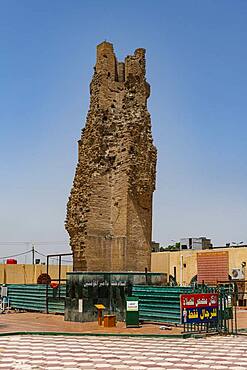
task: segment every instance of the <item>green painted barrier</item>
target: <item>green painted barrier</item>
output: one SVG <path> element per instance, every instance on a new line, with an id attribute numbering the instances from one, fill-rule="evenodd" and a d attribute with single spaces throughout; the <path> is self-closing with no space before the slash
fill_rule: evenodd
<path id="1" fill-rule="evenodd" d="M 139 327 L 139 299 L 136 297 L 127 297 L 126 300 L 126 327 Z"/>
<path id="2" fill-rule="evenodd" d="M 137 285 L 133 285 L 132 296 L 139 298 L 139 316 L 141 321 L 166 322 L 175 323 L 179 324 L 181 320 L 180 307 L 180 294 L 191 293 L 193 288 L 189 287 L 180 287 Z M 21 284 L 15 284 L 11 285 L 8 285 L 8 295 L 10 299 L 10 306 L 15 309 L 45 312 L 46 310 L 46 285 L 30 284 L 23 285 Z M 60 288 L 56 289 L 52 289 L 50 286 L 48 287 L 49 305 L 49 313 L 64 313 L 64 302 L 66 294 L 66 285 L 60 285 Z M 58 290 L 60 289 L 60 300 L 58 297 Z"/>
<path id="3" fill-rule="evenodd" d="M 181 324 L 180 301 L 180 295 L 193 292 L 191 287 L 178 287 L 162 286 L 134 285 L 132 291 L 132 295 L 139 298 L 139 316 L 141 321 L 164 322 L 177 324 Z"/>
<path id="4" fill-rule="evenodd" d="M 38 284 L 12 284 L 8 286 L 8 296 L 10 300 L 10 304 L 11 308 L 15 309 L 37 311 L 42 312 L 46 312 L 46 285 Z M 48 285 L 48 293 L 49 301 L 48 299 L 49 307 L 49 313 L 64 313 L 64 302 L 66 294 L 66 285 L 61 285 L 57 289 L 53 289 Z M 59 288 L 60 290 L 60 299 L 59 296 Z"/>

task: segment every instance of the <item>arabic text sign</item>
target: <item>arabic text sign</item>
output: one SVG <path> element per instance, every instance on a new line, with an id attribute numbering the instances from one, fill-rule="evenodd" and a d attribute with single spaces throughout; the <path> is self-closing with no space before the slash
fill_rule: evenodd
<path id="1" fill-rule="evenodd" d="M 138 311 L 138 301 L 127 301 L 127 311 Z"/>
<path id="2" fill-rule="evenodd" d="M 203 294 L 185 294 L 181 295 L 181 303 L 182 319 L 182 323 L 202 323 L 216 321 L 218 320 L 218 294 L 214 293 L 212 294 L 207 293 Z"/>

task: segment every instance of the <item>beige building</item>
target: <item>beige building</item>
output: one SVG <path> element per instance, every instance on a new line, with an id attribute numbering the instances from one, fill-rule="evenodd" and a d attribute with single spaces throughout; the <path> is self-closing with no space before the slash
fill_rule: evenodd
<path id="1" fill-rule="evenodd" d="M 219 281 L 227 280 L 231 277 L 232 278 L 242 279 L 247 278 L 247 270 L 245 274 L 247 259 L 247 247 L 239 247 L 235 248 L 216 248 L 208 250 L 192 250 L 170 251 L 152 253 L 151 262 L 151 272 L 165 272 L 172 282 L 172 280 L 176 279 L 177 283 L 183 285 L 187 285 L 196 278 L 198 282 L 212 283 L 213 284 Z"/>
<path id="2" fill-rule="evenodd" d="M 0 267 L 0 284 L 36 284 L 38 278 L 41 274 L 46 273 L 47 265 L 17 264 L 2 264 Z M 49 273 L 51 280 L 58 279 L 59 269 L 58 265 L 49 265 Z M 72 265 L 61 265 L 61 279 L 66 279 L 66 272 L 72 271 Z"/>
<path id="3" fill-rule="evenodd" d="M 213 283 L 218 280 L 228 280 L 229 276 L 241 279 L 247 278 L 246 263 L 247 265 L 247 247 L 238 247 L 236 248 L 218 248 L 200 251 L 194 250 L 173 251 L 159 252 L 153 252 L 151 258 L 151 272 L 159 272 L 166 273 L 168 278 L 172 281 L 176 280 L 178 284 L 187 285 L 195 278 L 200 282 L 204 276 L 205 283 Z M 36 284 L 38 278 L 42 273 L 46 273 L 46 265 L 17 264 L 13 265 L 2 264 L 0 267 L 0 284 Z M 58 265 L 49 265 L 49 274 L 52 280 L 58 278 Z M 72 271 L 72 265 L 61 265 L 61 278 L 66 278 L 66 272 Z"/>

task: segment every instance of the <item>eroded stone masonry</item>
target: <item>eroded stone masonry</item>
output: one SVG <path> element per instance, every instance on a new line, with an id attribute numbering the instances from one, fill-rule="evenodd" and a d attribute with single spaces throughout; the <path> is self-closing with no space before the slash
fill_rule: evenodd
<path id="1" fill-rule="evenodd" d="M 125 62 L 118 62 L 115 56 L 112 43 L 104 42 L 97 46 L 97 59 L 94 73 L 90 86 L 90 107 L 87 117 L 86 124 L 79 141 L 79 158 L 72 188 L 67 207 L 66 229 L 69 233 L 71 247 L 74 254 L 74 271 L 144 271 L 145 267 L 150 269 L 152 222 L 152 197 L 155 186 L 156 162 L 156 149 L 153 144 L 150 115 L 147 109 L 147 100 L 150 94 L 150 87 L 145 78 L 145 49 L 137 49 L 134 54 L 125 58 Z"/>

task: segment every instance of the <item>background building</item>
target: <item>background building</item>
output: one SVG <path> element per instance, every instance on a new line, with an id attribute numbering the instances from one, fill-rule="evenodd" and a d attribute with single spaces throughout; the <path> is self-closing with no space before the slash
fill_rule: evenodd
<path id="1" fill-rule="evenodd" d="M 209 239 L 205 237 L 200 237 L 196 238 L 184 238 L 180 239 L 180 250 L 192 249 L 193 250 L 200 250 L 212 248 L 212 246 L 211 239 Z"/>
<path id="2" fill-rule="evenodd" d="M 200 283 L 204 281 L 205 284 L 217 284 L 218 281 L 225 281 L 230 279 L 241 280 L 245 279 L 247 276 L 246 266 L 247 260 L 247 247 L 238 247 L 222 248 L 218 248 L 203 250 L 193 250 L 167 251 L 155 253 L 152 253 L 151 264 L 151 272 L 162 272 L 166 273 L 171 282 L 175 282 L 180 285 L 188 285 L 191 283 L 196 281 Z"/>
<path id="3" fill-rule="evenodd" d="M 153 241 L 152 241 L 151 246 L 152 248 L 152 252 L 159 252 L 160 250 L 160 243 Z"/>

